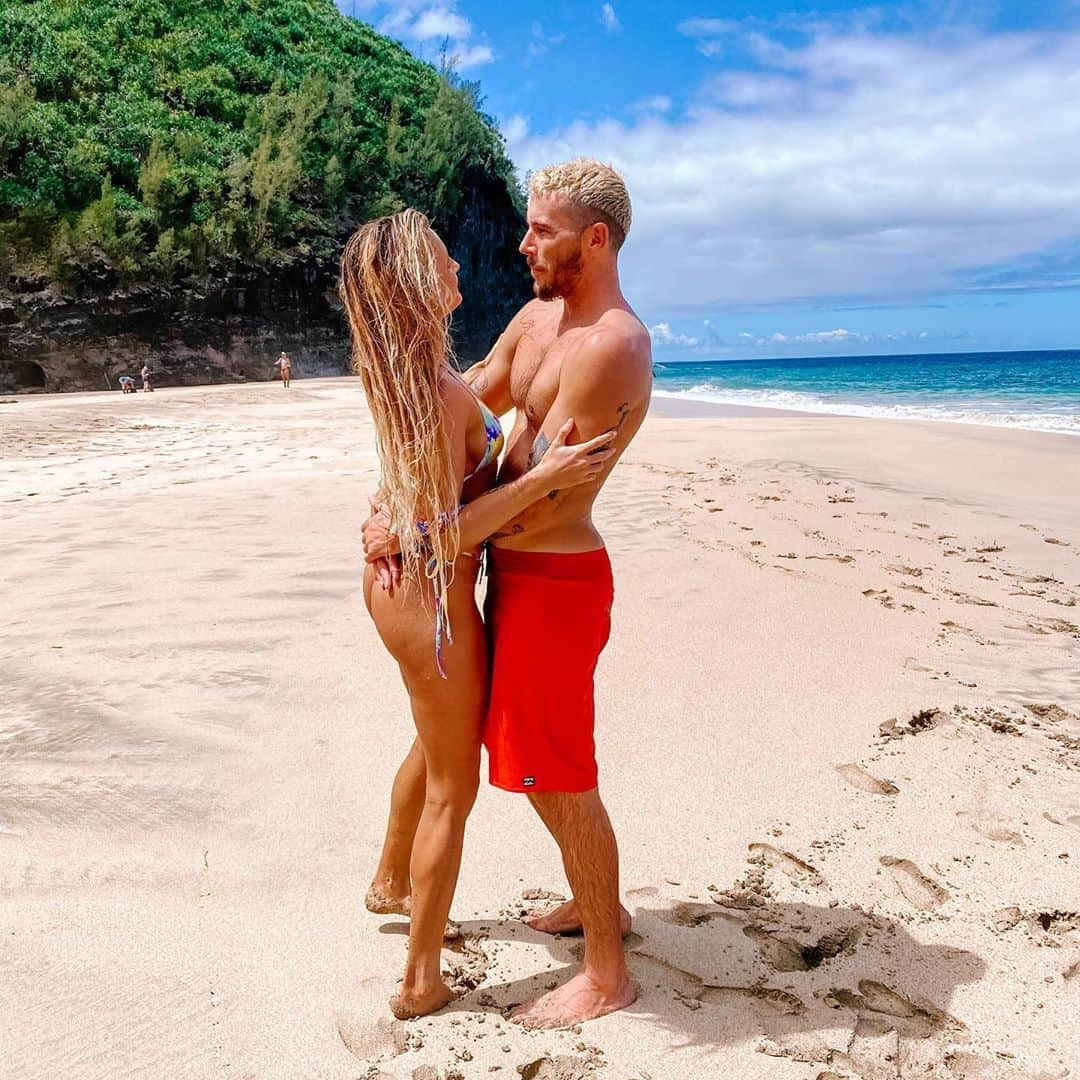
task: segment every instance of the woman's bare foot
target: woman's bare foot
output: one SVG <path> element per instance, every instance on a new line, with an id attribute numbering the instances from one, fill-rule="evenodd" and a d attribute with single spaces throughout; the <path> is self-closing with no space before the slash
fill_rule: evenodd
<path id="1" fill-rule="evenodd" d="M 409 915 L 411 910 L 411 897 L 407 891 L 403 893 L 390 887 L 389 883 L 373 883 L 365 895 L 365 906 L 368 911 L 377 914 L 390 914 Z"/>
<path id="2" fill-rule="evenodd" d="M 512 1021 L 528 1028 L 563 1028 L 603 1016 L 628 1006 L 637 998 L 636 986 L 628 979 L 614 988 L 604 988 L 585 972 L 580 972 L 563 985 L 533 1001 L 518 1007 L 511 1015 Z"/>
<path id="3" fill-rule="evenodd" d="M 531 928 L 545 933 L 567 935 L 582 933 L 582 923 L 576 900 L 572 898 L 546 914 L 538 916 L 532 916 L 524 920 Z M 620 933 L 624 938 L 631 932 L 631 917 L 626 908 L 620 905 Z"/>
<path id="4" fill-rule="evenodd" d="M 430 1014 L 439 1010 L 453 1000 L 455 996 L 452 990 L 441 981 L 427 990 L 418 990 L 407 993 L 401 991 L 390 1000 L 390 1008 L 396 1018 L 404 1020 Z"/>

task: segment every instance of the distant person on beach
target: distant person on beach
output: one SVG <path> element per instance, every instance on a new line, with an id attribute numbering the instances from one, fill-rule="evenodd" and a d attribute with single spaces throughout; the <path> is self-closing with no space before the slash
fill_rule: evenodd
<path id="1" fill-rule="evenodd" d="M 397 663 L 409 695 L 417 735 L 407 775 L 420 775 L 418 797 L 395 818 L 387 844 L 402 861 L 398 878 L 378 882 L 366 899 L 373 911 L 411 913 L 408 954 L 403 982 L 390 1007 L 399 1019 L 422 1015 L 443 1007 L 454 996 L 441 977 L 441 945 L 459 870 L 465 824 L 477 792 L 481 735 L 488 690 L 488 643 L 474 594 L 481 542 L 531 505 L 553 493 L 593 482 L 607 458 L 610 433 L 572 448 L 564 444 L 571 425 L 564 424 L 543 462 L 521 479 L 490 494 L 503 441 L 501 425 L 457 373 L 451 362 L 449 315 L 462 302 L 457 283 L 458 266 L 422 214 L 409 210 L 363 225 L 349 240 L 342 255 L 340 291 L 352 333 L 352 361 L 370 405 L 381 466 L 380 512 L 397 527 L 393 573 L 388 559 L 372 559 L 364 575 L 364 598 L 381 639 Z"/>
<path id="2" fill-rule="evenodd" d="M 142 387 L 144 392 L 152 392 L 154 388 L 151 381 L 151 372 L 148 365 L 144 364 L 141 370 Z"/>
<path id="3" fill-rule="evenodd" d="M 517 1010 L 515 1018 L 531 1026 L 568 1026 L 624 1008 L 637 996 L 627 970 L 621 938 L 629 929 L 629 916 L 619 903 L 617 842 L 599 794 L 594 745 L 593 673 L 609 634 L 613 584 L 607 552 L 590 514 L 605 478 L 647 415 L 652 375 L 650 336 L 621 293 L 617 259 L 632 218 L 626 186 L 613 168 L 583 159 L 539 170 L 531 176 L 527 232 L 519 248 L 528 260 L 536 297 L 515 316 L 486 359 L 465 373 L 465 381 L 492 411 L 500 415 L 516 407 L 516 420 L 492 500 L 527 481 L 569 437 L 613 449 L 590 483 L 559 488 L 502 527 L 483 533 L 490 542 L 487 628 L 493 645 L 490 696 L 484 732 L 493 786 L 525 793 L 560 847 L 573 898 L 530 924 L 550 934 L 584 929 L 585 949 L 582 970 L 561 986 Z M 387 837 L 375 884 L 405 881 L 408 825 L 424 800 L 423 758 L 411 752 L 395 778 Z M 395 550 L 385 514 L 376 514 L 364 526 L 367 559 L 384 559 Z"/>
<path id="4" fill-rule="evenodd" d="M 283 351 L 276 362 L 276 366 L 278 366 L 283 387 L 288 390 L 291 380 L 291 373 L 292 361 L 288 354 Z"/>
<path id="5" fill-rule="evenodd" d="M 122 393 L 136 393 L 136 387 L 134 378 L 128 375 L 119 376 L 118 380 Z"/>

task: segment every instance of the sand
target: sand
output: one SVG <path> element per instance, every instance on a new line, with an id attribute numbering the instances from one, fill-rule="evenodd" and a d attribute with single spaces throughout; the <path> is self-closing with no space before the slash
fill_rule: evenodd
<path id="1" fill-rule="evenodd" d="M 398 1024 L 385 1009 L 404 957 L 405 921 L 368 915 L 361 901 L 378 853 L 392 771 L 412 738 L 402 689 L 361 605 L 358 528 L 377 469 L 359 385 L 343 379 L 248 386 L 20 398 L 0 404 L 0 522 L 4 607 L 0 668 L 0 1069 L 3 1077 L 576 1078 L 1045 1078 L 1080 1075 L 1080 440 L 1018 431 L 820 416 L 651 417 L 612 479 L 597 512 L 616 566 L 616 626 L 598 676 L 601 785 L 621 842 L 624 894 L 635 921 L 629 963 L 642 993 L 632 1009 L 568 1032 L 524 1032 L 506 1023 L 502 1010 L 565 977 L 581 943 L 538 935 L 516 920 L 567 889 L 554 847 L 522 799 L 483 787 L 471 824 L 455 914 L 465 932 L 445 961 L 470 992 L 441 1016 Z"/>

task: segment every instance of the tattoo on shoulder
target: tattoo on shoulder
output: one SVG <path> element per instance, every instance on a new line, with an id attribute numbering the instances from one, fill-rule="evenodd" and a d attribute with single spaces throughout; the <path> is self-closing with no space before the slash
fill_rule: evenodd
<path id="1" fill-rule="evenodd" d="M 543 457 L 550 445 L 550 442 L 544 433 L 540 432 L 535 438 L 529 457 L 528 466 L 531 470 Z"/>

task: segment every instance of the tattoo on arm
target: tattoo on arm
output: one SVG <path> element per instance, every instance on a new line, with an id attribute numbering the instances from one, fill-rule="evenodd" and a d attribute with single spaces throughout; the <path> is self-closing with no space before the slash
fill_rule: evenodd
<path id="1" fill-rule="evenodd" d="M 550 442 L 544 433 L 540 432 L 535 439 L 530 453 L 528 465 L 530 469 L 536 466 L 543 457 L 550 445 Z M 547 498 L 552 501 L 556 499 L 559 493 L 556 489 L 548 493 Z"/>
<path id="2" fill-rule="evenodd" d="M 617 431 L 621 428 L 631 413 L 629 402 L 623 402 L 616 410 L 618 418 L 615 427 Z"/>
<path id="3" fill-rule="evenodd" d="M 543 457 L 549 447 L 550 443 L 548 439 L 543 432 L 539 432 L 535 439 L 530 454 L 528 462 L 528 468 L 530 469 L 536 466 Z"/>

